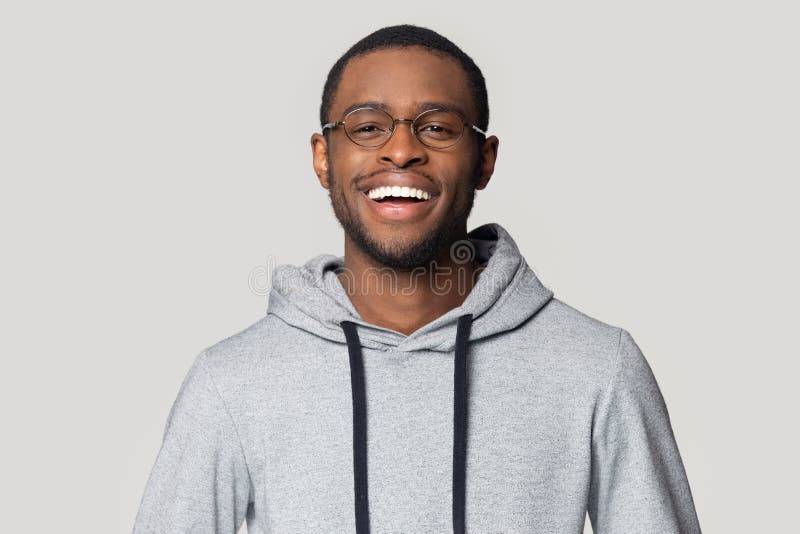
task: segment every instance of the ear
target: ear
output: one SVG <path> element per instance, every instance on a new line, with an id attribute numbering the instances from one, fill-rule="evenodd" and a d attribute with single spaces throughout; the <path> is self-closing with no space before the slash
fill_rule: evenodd
<path id="1" fill-rule="evenodd" d="M 499 139 L 493 135 L 487 138 L 482 144 L 479 155 L 480 159 L 479 163 L 480 171 L 479 178 L 476 185 L 476 190 L 482 190 L 487 186 L 490 179 L 493 174 L 499 146 Z"/>
<path id="2" fill-rule="evenodd" d="M 326 139 L 322 134 L 314 133 L 311 137 L 310 141 L 312 149 L 312 157 L 314 170 L 323 188 L 329 189 L 329 162 L 327 154 L 328 146 Z"/>

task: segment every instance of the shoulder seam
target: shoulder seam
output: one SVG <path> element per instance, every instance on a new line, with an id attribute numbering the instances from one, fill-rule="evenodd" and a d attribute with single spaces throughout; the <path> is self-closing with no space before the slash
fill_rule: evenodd
<path id="1" fill-rule="evenodd" d="M 618 345 L 615 354 L 615 361 L 613 364 L 612 370 L 607 384 L 603 391 L 604 393 L 611 388 L 614 381 L 619 373 L 622 366 L 621 349 L 622 342 L 622 338 L 624 333 L 624 329 L 620 327 L 617 327 L 619 331 L 618 341 Z"/>
<path id="2" fill-rule="evenodd" d="M 253 479 L 248 461 L 237 425 L 229 410 L 224 398 L 222 396 L 210 370 L 206 366 L 205 358 L 208 357 L 208 349 L 204 349 L 200 355 L 200 365 L 213 387 L 222 404 L 223 408 L 229 419 L 233 428 L 240 453 L 244 461 L 248 476 L 248 478 L 251 494 L 254 490 Z"/>

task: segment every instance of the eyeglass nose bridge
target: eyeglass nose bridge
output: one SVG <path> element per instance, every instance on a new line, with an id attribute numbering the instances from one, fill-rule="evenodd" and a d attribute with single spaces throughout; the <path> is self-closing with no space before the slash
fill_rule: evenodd
<path id="1" fill-rule="evenodd" d="M 403 122 L 409 123 L 410 129 L 413 137 L 420 143 L 424 146 L 428 146 L 417 136 L 417 131 L 415 125 L 416 119 L 397 119 L 393 118 L 393 123 L 389 131 L 389 135 L 382 144 L 375 148 L 380 148 L 389 142 L 395 133 L 397 124 Z"/>

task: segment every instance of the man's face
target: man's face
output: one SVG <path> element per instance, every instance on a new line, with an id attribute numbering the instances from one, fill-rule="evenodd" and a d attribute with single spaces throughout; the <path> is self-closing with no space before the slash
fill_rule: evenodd
<path id="1" fill-rule="evenodd" d="M 348 238 L 380 265 L 406 271 L 429 263 L 447 252 L 451 243 L 466 236 L 466 222 L 472 207 L 475 190 L 484 188 L 493 170 L 498 140 L 492 136 L 480 145 L 473 130 L 468 127 L 457 144 L 443 149 L 428 148 L 412 135 L 409 123 L 398 123 L 391 139 L 380 148 L 365 148 L 350 142 L 341 125 L 330 132 L 328 144 L 318 133 L 312 136 L 315 168 L 323 186 L 328 189 L 334 211 Z M 461 111 L 467 122 L 474 124 L 477 117 L 466 74 L 458 62 L 418 47 L 381 50 L 351 59 L 345 68 L 331 106 L 329 121 L 342 120 L 348 109 L 379 103 L 394 118 L 412 119 L 427 109 L 443 106 Z M 388 186 L 418 188 L 430 196 L 428 200 L 386 198 L 380 201 L 369 197 L 370 190 Z"/>

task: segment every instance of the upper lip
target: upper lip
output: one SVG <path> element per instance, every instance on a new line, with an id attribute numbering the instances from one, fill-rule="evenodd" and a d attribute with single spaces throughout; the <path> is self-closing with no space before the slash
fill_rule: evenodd
<path id="1" fill-rule="evenodd" d="M 368 180 L 358 188 L 361 192 L 366 193 L 372 189 L 380 187 L 391 187 L 396 186 L 414 188 L 421 190 L 429 194 L 431 198 L 438 196 L 439 192 L 431 182 L 426 178 L 414 173 L 406 171 L 386 171 Z"/>

